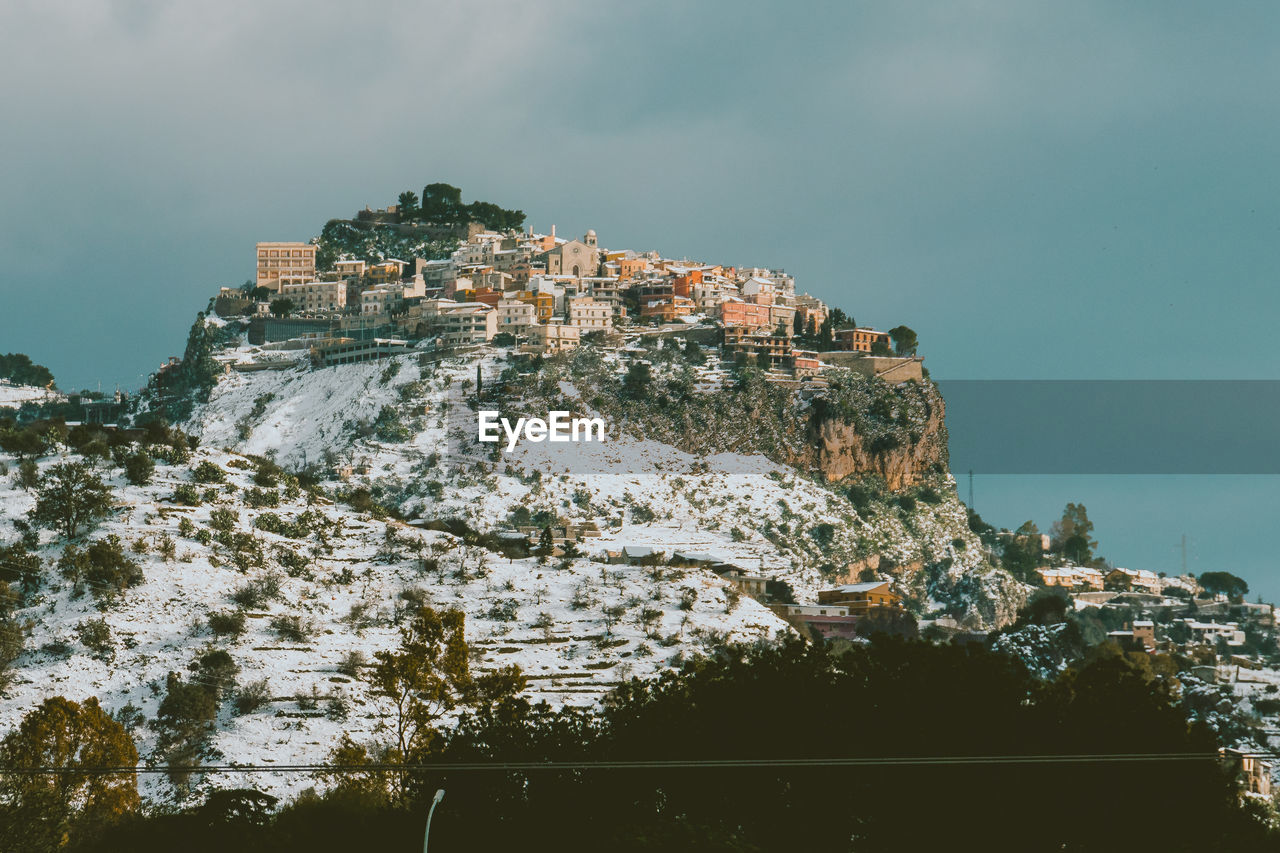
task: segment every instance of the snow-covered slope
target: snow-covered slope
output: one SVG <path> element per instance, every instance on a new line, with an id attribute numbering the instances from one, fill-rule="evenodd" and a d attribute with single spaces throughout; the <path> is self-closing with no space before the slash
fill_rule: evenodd
<path id="1" fill-rule="evenodd" d="M 907 513 L 894 503 L 859 513 L 842 492 L 759 455 L 725 453 L 701 456 L 681 451 L 682 436 L 672 435 L 664 442 L 611 433 L 606 443 L 522 443 L 511 452 L 475 443 L 476 414 L 468 405 L 478 366 L 484 382 L 493 382 L 506 364 L 507 352 L 490 348 L 473 355 L 419 366 L 418 356 L 314 370 L 300 364 L 295 370 L 234 374 L 223 380 L 186 426 L 207 444 L 272 456 L 287 467 L 323 463 L 326 469 L 348 465 L 358 471 L 353 480 L 368 484 L 382 502 L 415 517 L 463 519 L 479 530 L 505 527 L 517 506 L 577 521 L 596 520 L 609 532 L 593 549 L 609 545 L 650 546 L 666 552 L 693 549 L 790 582 L 804 600 L 839 578 L 845 567 L 874 554 L 887 564 L 912 568 L 902 579 L 922 611 L 971 606 L 973 625 L 991 624 L 1011 617 L 1021 593 L 1004 573 L 990 573 L 950 481 L 934 503 L 921 502 Z M 375 426 L 381 415 L 403 429 L 394 441 L 379 438 Z M 727 393 L 715 376 L 700 393 Z M 928 601 L 939 588 L 951 592 L 956 601 Z M 562 382 L 564 399 L 573 402 L 576 390 Z M 587 415 L 594 414 L 584 402 L 575 402 Z"/>
<path id="2" fill-rule="evenodd" d="M 223 763 L 321 762 L 344 731 L 357 740 L 381 741 L 386 709 L 350 661 L 353 652 L 371 662 L 375 652 L 398 645 L 400 622 L 421 603 L 464 609 L 477 670 L 516 664 L 528 675 L 530 696 L 557 704 L 592 702 L 621 679 L 652 674 L 677 658 L 726 640 L 762 640 L 788 628 L 777 617 L 751 599 L 726 594 L 723 581 L 707 570 L 611 566 L 586 559 L 510 560 L 442 533 L 360 515 L 341 505 L 308 505 L 306 495 L 275 488 L 279 507 L 250 509 L 243 498 L 253 486 L 243 457 L 208 449 L 182 465 L 160 465 L 150 486 L 132 486 L 109 468 L 118 510 L 91 538 L 118 535 L 142 567 L 147 580 L 108 603 L 99 601 L 52 571 L 19 615 L 30 623 L 30 635 L 14 680 L 0 696 L 0 731 L 9 729 L 45 697 L 99 698 L 112 713 L 132 704 L 146 720 L 155 719 L 168 672 L 184 673 L 201 652 L 226 649 L 240 668 L 241 686 L 265 679 L 271 701 L 240 717 L 224 702 L 212 746 Z M 178 506 L 167 500 L 200 462 L 211 461 L 227 473 L 228 483 L 197 488 L 214 490 L 199 507 Z M 35 501 L 15 484 L 16 472 L 0 478 L 0 539 L 16 539 L 14 523 Z M 268 590 L 261 601 L 248 603 L 242 636 L 214 635 L 208 616 L 235 611 L 253 585 Z M 228 535 L 249 534 L 253 542 L 240 552 L 216 541 L 200 543 L 216 509 L 239 515 Z M 110 627 L 110 650 L 94 652 L 80 639 L 80 625 L 101 618 Z M 313 532 L 292 538 L 261 530 L 270 513 L 290 525 L 301 519 Z M 292 791 L 312 781 L 285 777 L 252 782 L 278 793 Z M 272 626 L 279 617 L 299 617 L 303 636 L 288 637 Z M 144 724 L 133 731 L 145 756 L 155 746 L 156 733 Z M 42 555 L 51 565 L 62 548 L 46 534 Z M 218 785 L 248 784 L 250 780 L 219 776 Z M 168 791 L 157 779 L 152 794 Z"/>
<path id="3" fill-rule="evenodd" d="M 0 409 L 10 408 L 16 409 L 28 403 L 40 404 L 58 402 L 66 399 L 64 395 L 59 392 L 33 386 L 15 384 L 5 380 L 0 380 Z"/>

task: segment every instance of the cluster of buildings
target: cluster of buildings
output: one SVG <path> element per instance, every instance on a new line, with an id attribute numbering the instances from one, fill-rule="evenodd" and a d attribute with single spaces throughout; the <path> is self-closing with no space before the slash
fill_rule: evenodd
<path id="1" fill-rule="evenodd" d="M 1122 568 L 1104 569 L 1076 566 L 1038 568 L 1037 573 L 1044 586 L 1061 588 L 1070 593 L 1077 606 L 1135 606 L 1160 615 L 1160 620 L 1138 619 L 1126 623 L 1123 629 L 1109 632 L 1108 637 L 1126 647 L 1150 651 L 1162 648 L 1203 646 L 1217 649 L 1222 643 L 1234 651 L 1247 644 L 1245 625 L 1252 624 L 1268 632 L 1276 627 L 1272 605 L 1228 600 L 1221 596 L 1204 597 L 1191 576 L 1163 577 L 1152 571 Z"/>
<path id="2" fill-rule="evenodd" d="M 436 336 L 440 347 L 463 347 L 487 343 L 505 334 L 532 351 L 557 352 L 576 347 L 587 334 L 611 335 L 618 327 L 634 324 L 715 324 L 724 328 L 724 355 L 803 377 L 819 373 L 824 360 L 818 352 L 797 347 L 794 339 L 816 340 L 831 314 L 821 299 L 796 291 L 794 278 L 779 270 L 694 263 L 663 258 L 659 253 L 603 249 L 594 230 L 575 240 L 558 237 L 554 225 L 549 234 L 471 230 L 447 260 L 388 260 L 378 263 L 346 258 L 326 270 L 317 270 L 317 245 L 298 242 L 264 242 L 257 245 L 256 285 L 271 294 L 251 305 L 237 291 L 223 290 L 230 309 L 267 316 L 287 301 L 290 320 L 315 324 L 310 336 L 399 339 Z M 871 328 L 831 329 L 829 349 L 850 356 L 889 356 L 889 335 Z M 919 378 L 918 363 L 914 372 L 894 379 Z"/>

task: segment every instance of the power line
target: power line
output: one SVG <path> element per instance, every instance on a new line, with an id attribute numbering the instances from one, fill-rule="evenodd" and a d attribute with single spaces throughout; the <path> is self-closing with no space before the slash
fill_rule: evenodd
<path id="1" fill-rule="evenodd" d="M 1043 755 L 996 755 L 893 757 L 742 759 L 680 759 L 593 761 L 519 761 L 445 762 L 433 764 L 372 763 L 368 764 L 196 765 L 69 767 L 42 766 L 27 768 L 0 768 L 0 775 L 121 774 L 206 773 L 214 774 L 257 773 L 349 774 L 395 772 L 444 772 L 561 770 L 700 769 L 910 766 L 1039 765 L 1072 764 L 1149 763 L 1220 761 L 1222 756 L 1215 752 L 1191 752 L 1187 753 L 1073 754 Z M 1242 757 L 1280 757 L 1270 753 L 1243 753 Z"/>

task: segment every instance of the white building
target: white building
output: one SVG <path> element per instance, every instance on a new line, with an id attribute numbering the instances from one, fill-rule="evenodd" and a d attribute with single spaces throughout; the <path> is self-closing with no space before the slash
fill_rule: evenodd
<path id="1" fill-rule="evenodd" d="M 533 325 L 529 330 L 532 343 L 544 352 L 558 352 L 574 348 L 580 343 L 580 327 L 561 324 L 548 324 L 546 325 Z"/>
<path id="2" fill-rule="evenodd" d="M 441 312 L 441 344 L 445 346 L 460 346 L 485 343 L 492 340 L 497 331 L 497 311 L 484 304 L 476 303 L 465 303 Z"/>
<path id="3" fill-rule="evenodd" d="M 612 327 L 613 307 L 608 303 L 599 301 L 591 297 L 584 296 L 568 300 L 568 315 L 569 325 L 580 327 L 583 333 L 594 331 L 609 331 Z"/>
<path id="4" fill-rule="evenodd" d="M 345 309 L 347 302 L 347 281 L 313 281 L 302 283 L 280 284 L 280 297 L 290 300 L 295 305 L 295 311 L 307 313 L 330 312 L 339 312 Z"/>
<path id="5" fill-rule="evenodd" d="M 497 333 L 506 332 L 516 335 L 525 334 L 531 326 L 536 325 L 536 312 L 533 304 L 519 300 L 503 299 L 498 302 L 497 309 Z"/>

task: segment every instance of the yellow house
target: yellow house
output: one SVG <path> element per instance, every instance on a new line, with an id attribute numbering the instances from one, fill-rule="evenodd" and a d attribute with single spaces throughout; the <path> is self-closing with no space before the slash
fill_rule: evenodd
<path id="1" fill-rule="evenodd" d="M 873 581 L 839 586 L 830 590 L 818 591 L 818 603 L 846 606 L 850 615 L 864 614 L 870 610 L 883 607 L 902 608 L 902 597 L 892 591 L 888 582 Z"/>

